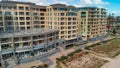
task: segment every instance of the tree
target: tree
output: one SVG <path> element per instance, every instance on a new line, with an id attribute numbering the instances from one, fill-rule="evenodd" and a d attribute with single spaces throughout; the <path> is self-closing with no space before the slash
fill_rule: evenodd
<path id="1" fill-rule="evenodd" d="M 116 34 L 116 30 L 114 28 L 113 33 L 114 34 Z"/>

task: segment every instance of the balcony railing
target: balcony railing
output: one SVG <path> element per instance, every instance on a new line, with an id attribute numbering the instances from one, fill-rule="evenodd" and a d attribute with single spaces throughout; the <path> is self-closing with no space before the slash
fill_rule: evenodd
<path id="1" fill-rule="evenodd" d="M 37 60 L 42 60 L 40 59 L 45 58 L 54 54 L 60 51 L 58 50 L 60 49 L 55 49 L 51 50 L 45 53 L 45 51 L 42 55 L 32 56 L 29 58 L 19 59 L 19 62 L 20 64 L 30 62 Z"/>
<path id="2" fill-rule="evenodd" d="M 15 48 L 4 49 L 2 50 L 2 54 L 4 54 L 13 53 L 15 49 L 15 52 L 22 52 L 35 50 L 43 48 L 45 48 L 46 44 L 47 43 L 43 43 L 39 45 L 36 45 L 29 47 L 16 48 L 14 49 Z M 51 42 L 49 42 L 47 46 L 51 46 L 51 45 L 55 44 L 55 42 L 53 41 Z M 63 42 L 65 40 L 56 40 L 56 43 L 58 42 Z"/>

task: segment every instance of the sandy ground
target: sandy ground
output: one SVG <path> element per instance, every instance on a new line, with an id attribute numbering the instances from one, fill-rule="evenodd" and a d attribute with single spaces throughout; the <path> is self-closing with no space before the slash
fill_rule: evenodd
<path id="1" fill-rule="evenodd" d="M 116 57 L 115 56 L 114 60 L 111 61 L 102 66 L 101 68 L 120 68 L 120 55 Z"/>

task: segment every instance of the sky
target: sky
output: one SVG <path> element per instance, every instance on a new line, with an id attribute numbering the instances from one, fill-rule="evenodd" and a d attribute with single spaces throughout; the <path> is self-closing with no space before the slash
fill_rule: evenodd
<path id="1" fill-rule="evenodd" d="M 115 15 L 120 15 L 120 0 L 14 0 L 17 1 L 28 2 L 32 2 L 38 4 L 39 5 L 43 5 L 47 6 L 48 5 L 57 3 L 61 3 L 69 5 L 73 5 L 77 7 L 91 6 L 99 7 L 106 8 L 109 14 L 110 13 L 115 13 Z"/>

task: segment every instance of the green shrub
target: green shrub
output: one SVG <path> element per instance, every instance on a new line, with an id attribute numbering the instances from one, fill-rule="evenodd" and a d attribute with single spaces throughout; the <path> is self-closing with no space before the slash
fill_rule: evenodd
<path id="1" fill-rule="evenodd" d="M 79 49 L 74 52 L 77 53 L 81 51 L 80 49 Z"/>
<path id="2" fill-rule="evenodd" d="M 111 57 L 113 57 L 113 58 L 119 55 L 120 53 L 119 51 L 118 53 L 117 53 Z"/>
<path id="3" fill-rule="evenodd" d="M 67 59 L 69 58 L 66 56 L 62 56 L 61 58 L 60 56 L 60 61 Z"/>
<path id="4" fill-rule="evenodd" d="M 75 51 L 68 54 L 67 56 L 72 56 L 76 53 L 80 52 L 82 50 L 79 49 Z"/>
<path id="5" fill-rule="evenodd" d="M 58 61 L 60 61 L 60 59 L 58 58 L 55 59 Z"/>
<path id="6" fill-rule="evenodd" d="M 56 68 L 62 68 L 59 61 L 56 61 Z"/>
<path id="7" fill-rule="evenodd" d="M 66 56 L 73 56 L 74 54 L 74 52 L 70 53 Z"/>

